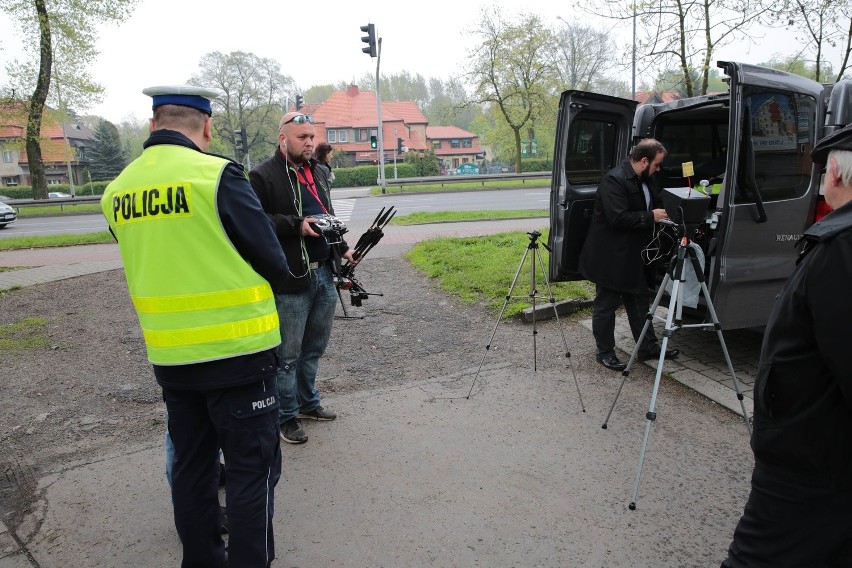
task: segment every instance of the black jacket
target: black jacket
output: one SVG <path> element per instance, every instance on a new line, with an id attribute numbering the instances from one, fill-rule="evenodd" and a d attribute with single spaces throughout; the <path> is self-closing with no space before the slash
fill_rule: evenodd
<path id="1" fill-rule="evenodd" d="M 263 209 L 271 219 L 275 227 L 276 234 L 287 259 L 293 278 L 288 280 L 284 292 L 296 292 L 307 289 L 309 283 L 308 272 L 308 264 L 303 239 L 320 237 L 301 237 L 301 223 L 308 215 L 302 215 L 299 210 L 300 194 L 300 186 L 296 173 L 289 165 L 279 150 L 275 154 L 251 170 L 249 177 L 251 185 L 261 203 Z M 311 159 L 309 165 L 315 181 L 319 197 L 329 214 L 334 214 L 328 190 L 327 176 L 319 172 L 316 160 Z M 345 244 L 332 247 L 333 260 L 338 259 L 348 248 Z"/>
<path id="2" fill-rule="evenodd" d="M 599 184 L 596 194 L 593 220 L 581 254 L 579 269 L 586 279 L 611 290 L 624 293 L 646 293 L 648 289 L 648 277 L 641 253 L 652 238 L 655 224 L 653 213 L 648 207 L 639 178 L 634 171 L 628 158 L 608 172 Z M 658 194 L 653 182 L 648 182 L 651 198 L 651 209 L 659 207 Z"/>
<path id="3" fill-rule="evenodd" d="M 755 387 L 754 433 L 751 440 L 757 467 L 789 482 L 852 494 L 852 367 L 849 356 L 852 342 L 852 201 L 836 210 L 806 231 L 800 244 L 804 245 L 795 270 L 779 295 L 766 328 Z"/>

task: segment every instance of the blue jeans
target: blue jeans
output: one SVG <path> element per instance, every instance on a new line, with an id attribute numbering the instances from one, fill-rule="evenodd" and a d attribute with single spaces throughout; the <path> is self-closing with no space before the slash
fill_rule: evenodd
<path id="1" fill-rule="evenodd" d="M 325 351 L 330 337 L 337 298 L 331 267 L 325 264 L 309 272 L 310 283 L 307 290 L 275 296 L 280 323 L 282 342 L 278 349 L 279 367 L 277 379 L 281 401 L 279 417 L 281 423 L 298 416 L 300 411 L 309 412 L 320 406 L 320 396 L 315 386 L 315 382 L 319 360 Z"/>

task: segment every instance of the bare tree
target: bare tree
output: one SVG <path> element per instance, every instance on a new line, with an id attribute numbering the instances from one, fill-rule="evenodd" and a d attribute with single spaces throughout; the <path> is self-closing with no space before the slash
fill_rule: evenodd
<path id="1" fill-rule="evenodd" d="M 567 22 L 563 20 L 564 24 L 556 28 L 554 34 L 555 43 L 554 62 L 565 89 L 592 90 L 597 80 L 602 79 L 614 57 L 615 46 L 608 32 L 602 31 L 589 26 Z"/>
<path id="2" fill-rule="evenodd" d="M 766 12 L 765 0 L 639 0 L 635 3 L 625 3 L 621 0 L 604 0 L 587 5 L 587 11 L 603 17 L 627 23 L 637 19 L 637 41 L 635 47 L 637 58 L 658 68 L 679 68 L 683 76 L 684 91 L 690 96 L 707 93 L 714 53 L 719 47 L 737 39 L 748 39 L 749 28 L 759 21 Z M 697 89 L 692 73 L 696 69 L 700 71 L 701 83 Z"/>
<path id="3" fill-rule="evenodd" d="M 812 52 L 816 81 L 821 81 L 828 62 L 827 52 L 832 48 L 839 48 L 839 66 L 834 82 L 841 80 L 849 66 L 850 51 L 852 50 L 852 4 L 847 0 L 786 0 L 776 15 L 780 20 L 787 20 L 787 24 L 797 30 L 799 38 L 803 40 L 805 47 L 801 54 Z"/>

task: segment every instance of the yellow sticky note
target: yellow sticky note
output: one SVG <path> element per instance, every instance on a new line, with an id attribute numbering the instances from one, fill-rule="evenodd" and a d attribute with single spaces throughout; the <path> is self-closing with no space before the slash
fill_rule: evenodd
<path id="1" fill-rule="evenodd" d="M 684 162 L 682 165 L 683 177 L 690 177 L 694 176 L 694 169 L 693 162 Z"/>

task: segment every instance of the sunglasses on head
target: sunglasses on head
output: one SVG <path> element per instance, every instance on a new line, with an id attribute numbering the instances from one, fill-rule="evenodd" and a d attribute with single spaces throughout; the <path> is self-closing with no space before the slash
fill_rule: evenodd
<path id="1" fill-rule="evenodd" d="M 310 115 L 299 114 L 286 121 L 284 124 L 294 123 L 297 124 L 303 124 L 307 122 L 314 124 L 314 116 Z"/>

